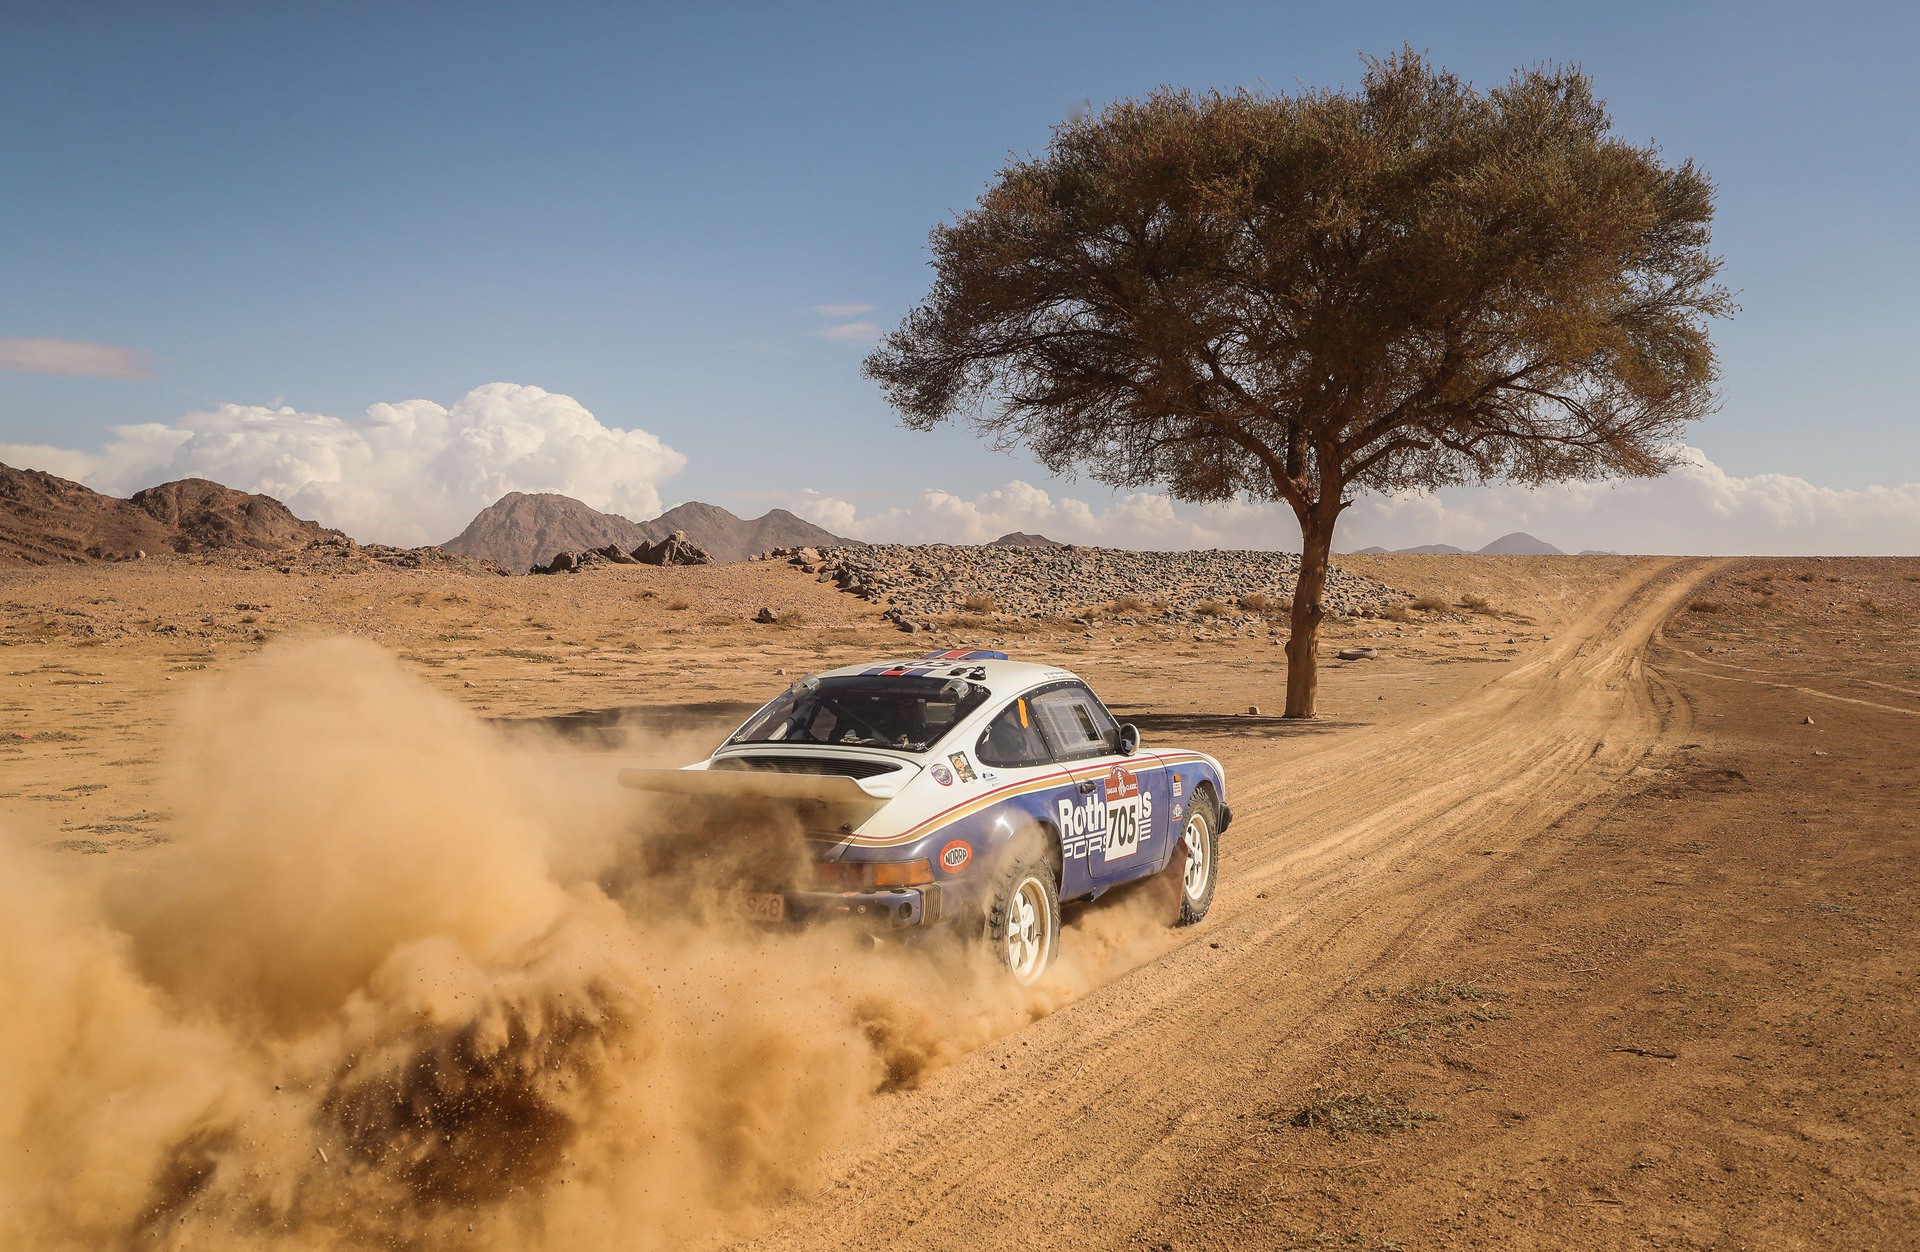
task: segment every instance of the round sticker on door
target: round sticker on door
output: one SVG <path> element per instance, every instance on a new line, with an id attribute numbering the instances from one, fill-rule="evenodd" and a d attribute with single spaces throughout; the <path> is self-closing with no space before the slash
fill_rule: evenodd
<path id="1" fill-rule="evenodd" d="M 963 840 L 955 840 L 945 845 L 941 851 L 940 858 L 942 866 L 950 872 L 957 871 L 965 867 L 970 861 L 972 850 L 970 844 Z"/>
<path id="2" fill-rule="evenodd" d="M 931 773 L 936 782 L 943 786 L 951 786 L 954 780 L 952 772 L 945 765 L 936 765 L 932 767 Z"/>

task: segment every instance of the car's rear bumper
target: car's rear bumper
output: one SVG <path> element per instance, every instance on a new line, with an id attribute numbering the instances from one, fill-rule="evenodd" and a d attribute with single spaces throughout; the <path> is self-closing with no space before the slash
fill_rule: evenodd
<path id="1" fill-rule="evenodd" d="M 945 899 L 941 884 L 931 884 L 927 886 L 855 892 L 792 892 L 786 894 L 789 916 L 795 921 L 851 919 L 889 928 L 925 925 L 943 919 Z"/>

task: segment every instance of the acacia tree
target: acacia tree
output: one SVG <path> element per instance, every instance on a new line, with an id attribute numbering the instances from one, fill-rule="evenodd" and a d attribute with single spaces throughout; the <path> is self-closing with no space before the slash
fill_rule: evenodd
<path id="1" fill-rule="evenodd" d="M 1683 426 L 1711 408 L 1717 373 L 1705 321 L 1733 310 L 1708 249 L 1713 186 L 1691 162 L 1664 166 L 1657 149 L 1614 138 L 1608 113 L 1578 69 L 1535 69 L 1483 94 L 1410 51 L 1369 64 L 1358 92 L 1194 94 L 1169 88 L 1057 127 L 1045 154 L 1008 164 L 973 208 L 932 231 L 933 288 L 864 365 L 911 427 L 925 429 L 959 415 L 1001 446 L 1023 445 L 1053 472 L 1081 468 L 1114 487 L 1161 486 L 1180 501 L 1284 500 L 1298 520 L 1303 545 L 1288 642 L 1287 717 L 1314 716 L 1321 603 L 1337 521 L 1353 492 L 1660 473 Z"/>

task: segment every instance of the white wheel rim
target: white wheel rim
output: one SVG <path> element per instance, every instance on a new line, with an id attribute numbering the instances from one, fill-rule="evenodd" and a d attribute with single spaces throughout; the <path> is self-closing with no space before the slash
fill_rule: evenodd
<path id="1" fill-rule="evenodd" d="M 1211 873 L 1207 822 L 1202 816 L 1196 814 L 1189 818 L 1184 830 L 1183 842 L 1186 853 L 1183 881 L 1184 889 L 1189 900 L 1198 901 L 1204 895 Z"/>
<path id="2" fill-rule="evenodd" d="M 1018 981 L 1030 982 L 1041 972 L 1049 939 L 1050 918 L 1044 888 L 1035 878 L 1027 877 L 1018 884 L 1009 903 L 1006 926 L 1007 962 Z"/>

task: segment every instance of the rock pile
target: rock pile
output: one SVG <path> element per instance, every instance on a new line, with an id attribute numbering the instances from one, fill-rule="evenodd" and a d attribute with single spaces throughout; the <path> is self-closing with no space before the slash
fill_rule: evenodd
<path id="1" fill-rule="evenodd" d="M 669 566 L 705 565 L 715 563 L 706 551 L 690 542 L 684 531 L 674 531 L 657 541 L 640 543 L 629 552 L 615 544 L 579 551 L 559 551 L 545 565 L 533 564 L 528 572 L 533 575 L 575 573 L 609 564 Z"/>
<path id="2" fill-rule="evenodd" d="M 864 545 L 859 547 L 777 549 L 765 558 L 783 560 L 866 600 L 889 605 L 888 615 L 903 624 L 924 625 L 938 618 L 959 615 L 1066 618 L 1108 616 L 1126 620 L 1189 620 L 1251 605 L 1272 612 L 1292 598 L 1299 567 L 1298 555 L 1261 551 L 1145 552 L 1093 547 Z M 1367 615 L 1407 601 L 1405 592 L 1336 567 L 1330 570 L 1323 602 L 1329 613 Z"/>

